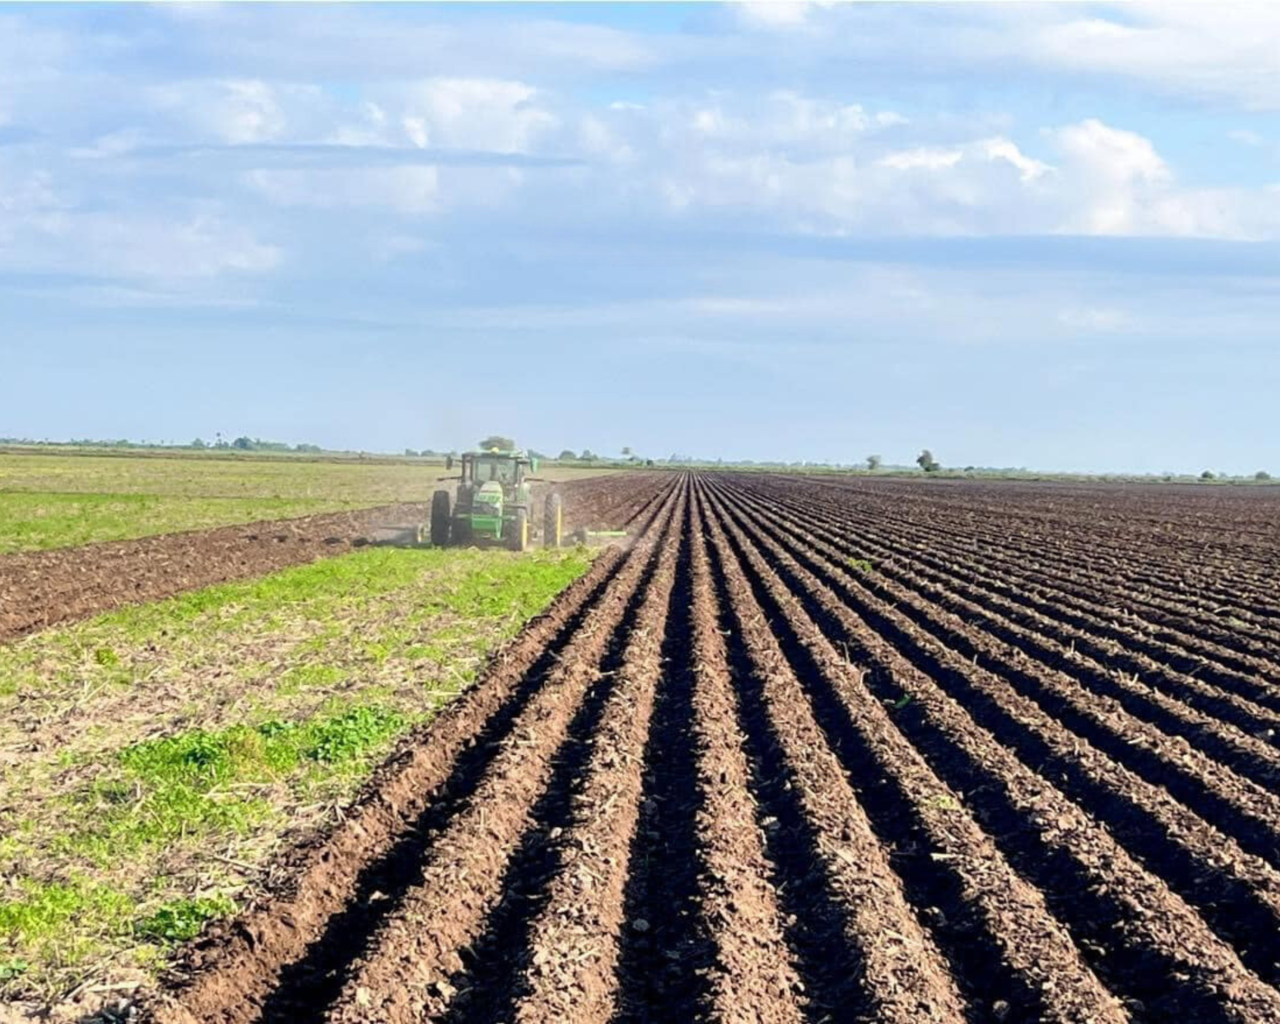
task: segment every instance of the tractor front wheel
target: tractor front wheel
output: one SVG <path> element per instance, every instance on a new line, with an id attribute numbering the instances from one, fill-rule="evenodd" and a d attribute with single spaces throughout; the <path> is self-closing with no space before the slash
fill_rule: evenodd
<path id="1" fill-rule="evenodd" d="M 524 552 L 528 546 L 529 532 L 528 513 L 526 509 L 521 508 L 516 511 L 512 526 L 512 533 L 510 539 L 510 546 L 513 551 Z"/>
<path id="2" fill-rule="evenodd" d="M 433 496 L 431 513 L 430 536 L 432 545 L 438 547 L 444 547 L 448 545 L 450 538 L 450 529 L 451 517 L 450 496 L 448 490 L 437 490 Z"/>
<path id="3" fill-rule="evenodd" d="M 545 513 L 543 543 L 545 547 L 558 548 L 562 545 L 563 521 L 563 498 L 558 492 L 547 496 L 545 507 Z"/>

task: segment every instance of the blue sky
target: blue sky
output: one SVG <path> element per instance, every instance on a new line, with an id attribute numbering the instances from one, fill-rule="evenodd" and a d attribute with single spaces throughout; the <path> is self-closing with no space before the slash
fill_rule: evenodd
<path id="1" fill-rule="evenodd" d="M 0 6 L 0 435 L 183 440 L 223 432 L 380 450 L 463 447 L 496 430 L 540 449 L 851 461 L 873 452 L 906 463 L 927 445 L 946 463 L 1098 470 L 1280 472 L 1280 9 L 1259 5 L 340 5 Z"/>

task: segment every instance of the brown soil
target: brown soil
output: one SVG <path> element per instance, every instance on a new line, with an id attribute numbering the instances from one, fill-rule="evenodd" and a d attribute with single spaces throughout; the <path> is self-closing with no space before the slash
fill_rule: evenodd
<path id="1" fill-rule="evenodd" d="M 1272 939 L 1280 925 L 1280 756 L 1271 737 L 1280 606 L 1264 581 L 1280 561 L 1273 498 L 1162 489 L 860 484 L 753 475 L 655 476 L 582 484 L 578 511 L 601 525 L 628 525 L 638 542 L 611 550 L 496 660 L 483 680 L 389 764 L 342 824 L 281 862 L 275 892 L 195 945 L 139 1009 L 152 1022 L 367 1021 L 511 1022 L 800 1021 L 1280 1023 L 1280 975 Z"/>

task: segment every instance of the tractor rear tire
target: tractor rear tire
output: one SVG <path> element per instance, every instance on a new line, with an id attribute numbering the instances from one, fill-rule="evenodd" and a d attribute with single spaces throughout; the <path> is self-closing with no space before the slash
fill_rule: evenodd
<path id="1" fill-rule="evenodd" d="M 430 537 L 432 545 L 438 547 L 447 547 L 450 541 L 451 507 L 450 496 L 448 490 L 438 490 L 433 494 L 431 514 Z"/>
<path id="2" fill-rule="evenodd" d="M 563 498 L 558 492 L 547 496 L 545 507 L 543 544 L 546 548 L 558 548 L 562 545 L 563 525 Z"/>
<path id="3" fill-rule="evenodd" d="M 528 513 L 526 509 L 517 509 L 512 525 L 512 532 L 509 541 L 510 546 L 513 551 L 522 552 L 528 548 L 529 532 Z"/>

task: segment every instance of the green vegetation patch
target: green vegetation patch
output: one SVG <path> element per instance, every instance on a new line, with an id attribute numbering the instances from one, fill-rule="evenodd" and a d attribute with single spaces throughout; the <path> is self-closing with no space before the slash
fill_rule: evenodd
<path id="1" fill-rule="evenodd" d="M 145 494 L 75 493 L 0 491 L 0 555 L 23 551 L 42 550 L 264 520 L 289 518 L 356 507 L 351 502 L 306 498 L 251 497 L 243 498 L 162 496 Z"/>
<path id="2" fill-rule="evenodd" d="M 430 718 L 478 675 L 489 653 L 589 566 L 588 553 L 365 548 L 348 555 L 109 614 L 0 647 L 0 762 L 15 766 L 0 775 L 0 998 L 54 999 L 88 978 L 105 982 L 161 966 L 172 947 L 247 898 L 262 865 L 289 837 L 327 820 L 409 730 Z"/>

